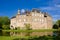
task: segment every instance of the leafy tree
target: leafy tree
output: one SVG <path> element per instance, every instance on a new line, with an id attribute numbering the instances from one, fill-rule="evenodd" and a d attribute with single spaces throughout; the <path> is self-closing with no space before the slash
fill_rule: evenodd
<path id="1" fill-rule="evenodd" d="M 10 19 L 8 17 L 4 17 L 3 16 L 2 21 L 3 26 L 5 23 L 5 25 L 9 25 L 10 23 Z"/>
<path id="2" fill-rule="evenodd" d="M 0 17 L 0 29 L 9 29 L 10 23 L 10 19 L 6 16 L 2 17 Z"/>
<path id="3" fill-rule="evenodd" d="M 2 28 L 2 17 L 0 17 L 0 31 Z"/>
<path id="4" fill-rule="evenodd" d="M 28 30 L 32 29 L 29 27 L 32 25 L 28 24 L 25 24 L 26 29 Z"/>
<path id="5" fill-rule="evenodd" d="M 60 20 L 58 20 L 54 23 L 53 28 L 56 29 L 60 28 Z"/>
<path id="6" fill-rule="evenodd" d="M 11 28 L 9 26 L 11 25 L 2 25 L 2 28 L 5 30 L 7 30 Z"/>
<path id="7" fill-rule="evenodd" d="M 60 20 L 57 20 L 56 24 L 57 24 L 59 28 L 60 26 Z"/>
<path id="8" fill-rule="evenodd" d="M 58 29 L 58 25 L 56 24 L 54 24 L 53 27 L 53 29 Z"/>

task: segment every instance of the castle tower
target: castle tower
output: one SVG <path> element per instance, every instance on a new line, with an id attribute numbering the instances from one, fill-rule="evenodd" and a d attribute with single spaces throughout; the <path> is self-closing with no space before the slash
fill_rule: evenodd
<path id="1" fill-rule="evenodd" d="M 19 8 L 16 16 L 17 19 L 19 19 L 20 15 L 20 11 Z"/>
<path id="2" fill-rule="evenodd" d="M 18 8 L 18 15 L 20 15 L 20 10 Z"/>

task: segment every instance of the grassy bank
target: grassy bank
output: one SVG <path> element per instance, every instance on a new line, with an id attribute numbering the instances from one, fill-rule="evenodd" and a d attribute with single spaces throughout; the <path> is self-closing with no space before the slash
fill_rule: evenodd
<path id="1" fill-rule="evenodd" d="M 38 30 L 3 30 L 1 31 L 10 32 L 48 32 L 55 31 L 59 31 L 59 29 L 42 29 Z"/>
<path id="2" fill-rule="evenodd" d="M 37 36 L 32 37 L 28 36 L 24 37 L 16 36 L 0 36 L 0 40 L 60 40 L 60 36 L 43 36 L 35 37 Z"/>

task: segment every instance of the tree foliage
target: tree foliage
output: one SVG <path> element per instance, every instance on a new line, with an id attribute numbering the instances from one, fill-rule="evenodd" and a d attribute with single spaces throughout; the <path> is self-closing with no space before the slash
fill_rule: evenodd
<path id="1" fill-rule="evenodd" d="M 53 26 L 54 29 L 56 29 L 60 28 L 60 20 L 57 20 L 55 24 Z"/>
<path id="2" fill-rule="evenodd" d="M 58 26 L 59 28 L 60 26 L 60 20 L 57 20 L 56 23 Z"/>
<path id="3" fill-rule="evenodd" d="M 32 25 L 28 24 L 25 24 L 26 29 L 28 30 L 32 29 L 29 27 Z"/>
<path id="4" fill-rule="evenodd" d="M 58 29 L 58 25 L 56 24 L 54 24 L 53 27 L 54 29 Z"/>
<path id="5" fill-rule="evenodd" d="M 2 17 L 0 17 L 0 29 L 9 29 L 10 21 L 10 19 L 6 16 Z"/>

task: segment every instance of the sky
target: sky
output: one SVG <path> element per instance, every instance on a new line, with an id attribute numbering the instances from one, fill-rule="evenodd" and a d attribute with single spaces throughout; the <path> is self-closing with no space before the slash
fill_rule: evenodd
<path id="1" fill-rule="evenodd" d="M 18 9 L 22 10 L 23 9 L 27 9 L 32 10 L 34 8 L 40 9 L 42 12 L 46 12 L 50 14 L 55 22 L 56 20 L 60 19 L 60 0 L 0 0 L 0 16 L 8 16 L 10 19 L 13 15 L 14 17 L 17 13 Z"/>

